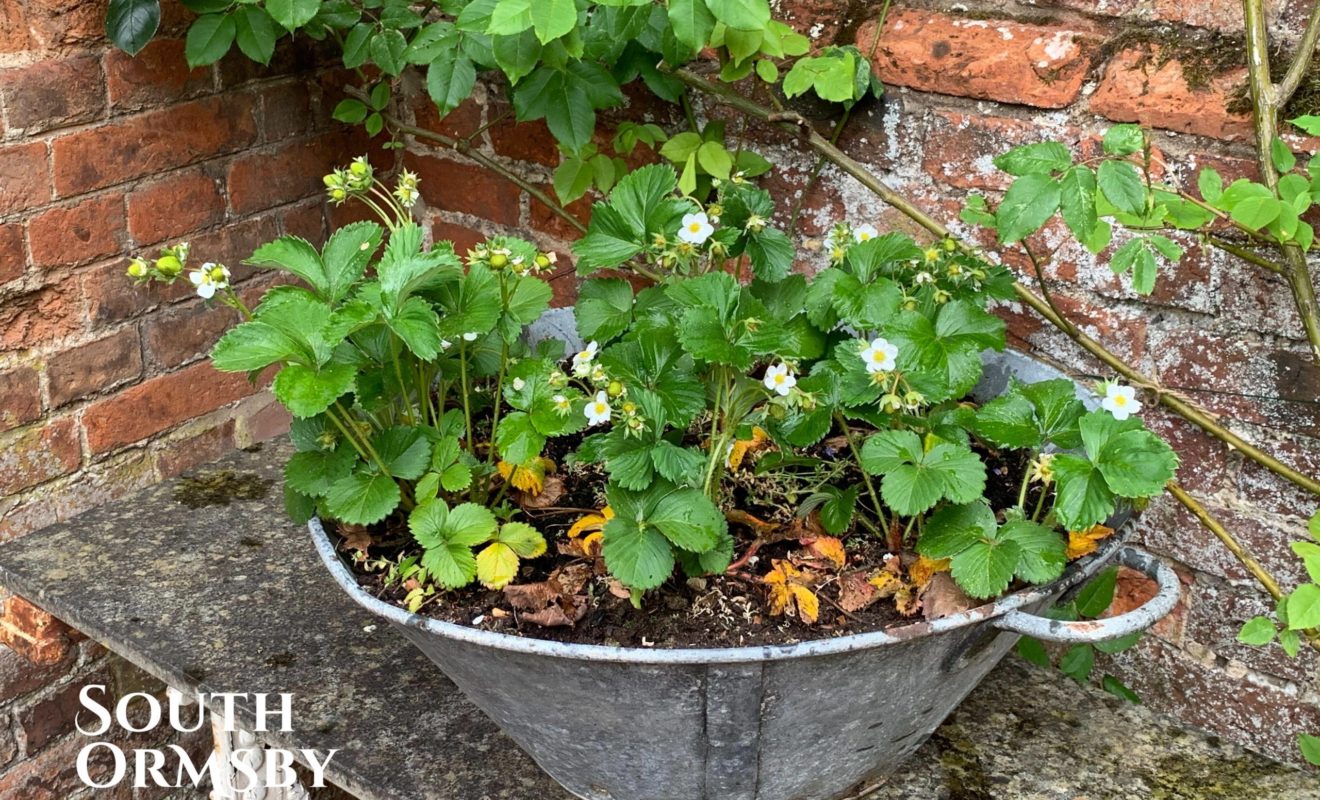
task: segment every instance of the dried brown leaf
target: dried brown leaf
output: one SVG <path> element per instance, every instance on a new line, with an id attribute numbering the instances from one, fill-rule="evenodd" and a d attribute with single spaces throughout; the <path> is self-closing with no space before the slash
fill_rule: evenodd
<path id="1" fill-rule="evenodd" d="M 974 607 L 978 604 L 967 596 L 958 586 L 948 572 L 936 572 L 930 579 L 921 597 L 922 606 L 925 619 L 932 620 L 959 613 Z"/>

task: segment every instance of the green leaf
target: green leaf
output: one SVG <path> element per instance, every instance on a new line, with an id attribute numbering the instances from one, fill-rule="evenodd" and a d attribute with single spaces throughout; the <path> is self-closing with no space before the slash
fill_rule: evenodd
<path id="1" fill-rule="evenodd" d="M 1214 205 L 1219 202 L 1223 194 L 1223 179 L 1217 171 L 1205 167 L 1198 175 L 1198 188 L 1202 197 L 1207 203 Z"/>
<path id="2" fill-rule="evenodd" d="M 788 235 L 779 229 L 767 227 L 759 231 L 747 233 L 746 252 L 751 261 L 754 276 L 762 281 L 775 282 L 783 280 L 790 272 L 794 256 L 794 246 Z"/>
<path id="3" fill-rule="evenodd" d="M 1040 667 L 1048 669 L 1053 666 L 1044 644 L 1036 639 L 1024 636 L 1017 642 L 1017 653 L 1023 660 Z"/>
<path id="4" fill-rule="evenodd" d="M 1068 170 L 1060 179 L 1060 210 L 1065 223 L 1077 238 L 1081 241 L 1088 239 L 1094 232 L 1098 218 L 1096 208 L 1096 196 L 1097 186 L 1095 174 L 1087 166 L 1076 166 Z"/>
<path id="5" fill-rule="evenodd" d="M 389 475 L 359 471 L 333 482 L 325 494 L 326 507 L 336 520 L 350 524 L 367 525 L 376 523 L 388 516 L 399 504 L 401 497 L 399 487 Z"/>
<path id="6" fill-rule="evenodd" d="M 1283 203 L 1271 196 L 1249 196 L 1234 205 L 1230 213 L 1234 221 L 1254 231 L 1261 229 L 1278 219 L 1283 212 Z"/>
<path id="7" fill-rule="evenodd" d="M 1100 190 L 1113 206 L 1124 212 L 1139 215 L 1145 212 L 1147 190 L 1136 168 L 1129 162 L 1108 160 L 1101 163 L 1097 172 L 1098 185 Z"/>
<path id="8" fill-rule="evenodd" d="M 291 273 L 311 286 L 318 294 L 325 295 L 329 287 L 329 282 L 319 254 L 309 242 L 296 236 L 285 236 L 260 246 L 245 263 L 256 266 L 276 267 Z"/>
<path id="9" fill-rule="evenodd" d="M 332 117 L 339 121 L 351 124 L 361 123 L 366 117 L 368 111 L 366 105 L 358 100 L 349 98 L 340 101 L 333 110 Z"/>
<path id="10" fill-rule="evenodd" d="M 1312 581 L 1320 584 L 1320 545 L 1310 542 L 1300 541 L 1291 543 L 1290 547 L 1297 556 L 1302 559 L 1305 567 Z"/>
<path id="11" fill-rule="evenodd" d="M 1116 499 L 1099 470 L 1087 459 L 1068 454 L 1058 454 L 1052 462 L 1056 478 L 1055 512 L 1061 524 L 1071 531 L 1087 530 L 1093 525 L 1104 521 L 1113 514 L 1116 506 Z"/>
<path id="12" fill-rule="evenodd" d="M 1034 405 L 1036 418 L 1042 438 L 1068 450 L 1082 445 L 1077 424 L 1086 408 L 1077 397 L 1077 386 L 1069 379 L 1055 379 L 1021 386 L 1021 393 Z"/>
<path id="13" fill-rule="evenodd" d="M 297 357 L 300 352 L 298 343 L 279 329 L 275 328 L 260 320 L 239 324 L 230 330 L 216 343 L 211 354 L 213 366 L 222 372 L 249 372 L 262 369 L 272 364 Z"/>
<path id="14" fill-rule="evenodd" d="M 1142 702 L 1139 696 L 1131 689 L 1114 676 L 1109 674 L 1105 674 L 1102 679 L 1102 688 L 1111 694 L 1121 699 L 1138 705 Z"/>
<path id="15" fill-rule="evenodd" d="M 130 55 L 135 55 L 144 48 L 158 30 L 160 19 L 160 6 L 158 0 L 110 0 L 106 14 L 105 27 L 107 37 L 119 48 Z"/>
<path id="16" fill-rule="evenodd" d="M 1308 134 L 1314 136 L 1320 136 L 1320 116 L 1312 115 L 1305 115 L 1288 121 Z"/>
<path id="17" fill-rule="evenodd" d="M 326 494 L 334 483 L 348 476 L 358 459 L 356 451 L 350 445 L 344 444 L 332 450 L 321 449 L 294 453 L 285 465 L 284 473 L 286 485 L 303 494 L 316 497 Z"/>
<path id="18" fill-rule="evenodd" d="M 351 29 L 345 39 L 343 46 L 343 63 L 346 68 L 355 69 L 365 64 L 369 57 L 369 47 L 376 28 L 368 23 L 359 23 Z"/>
<path id="19" fill-rule="evenodd" d="M 1024 581 L 1037 584 L 1047 583 L 1059 577 L 1067 565 L 1066 546 L 1062 536 L 1051 528 L 1026 520 L 1010 520 L 999 529 L 999 538 L 1017 543 L 1020 551 L 1020 559 L 1014 568 L 1015 574 Z"/>
<path id="20" fill-rule="evenodd" d="M 917 547 L 918 553 L 932 559 L 951 558 L 982 539 L 995 539 L 998 526 L 994 513 L 984 501 L 975 501 L 965 504 L 944 506 L 931 515 L 923 528 Z"/>
<path id="21" fill-rule="evenodd" d="M 675 490 L 661 498 L 644 522 L 655 527 L 673 544 L 685 550 L 699 553 L 706 552 L 716 547 L 727 533 L 727 524 L 723 514 L 705 494 L 697 489 L 684 488 Z"/>
<path id="22" fill-rule="evenodd" d="M 502 35 L 516 35 L 532 26 L 532 7 L 541 0 L 498 0 L 491 11 L 490 17 L 486 33 Z"/>
<path id="23" fill-rule="evenodd" d="M 419 428 L 396 426 L 380 432 L 372 440 L 372 446 L 392 476 L 413 481 L 420 477 L 431 462 L 432 444 Z"/>
<path id="24" fill-rule="evenodd" d="M 574 61 L 565 70 L 544 65 L 522 80 L 515 89 L 513 101 L 519 121 L 544 119 L 555 138 L 571 151 L 578 151 L 588 144 L 595 127 L 595 109 L 611 107 L 622 102 L 622 95 L 615 80 L 597 64 L 579 61 Z"/>
<path id="25" fill-rule="evenodd" d="M 728 179 L 733 165 L 732 157 L 721 142 L 715 141 L 709 141 L 703 143 L 698 149 L 696 154 L 698 163 L 707 174 L 723 179 Z"/>
<path id="26" fill-rule="evenodd" d="M 330 302 L 335 303 L 341 300 L 363 276 L 371 258 L 380 244 L 383 234 L 381 226 L 373 222 L 359 221 L 344 226 L 334 232 L 324 247 L 322 255 L 322 266 L 325 276 L 324 294 Z"/>
<path id="27" fill-rule="evenodd" d="M 716 20 L 708 8 L 705 0 L 669 0 L 668 14 L 675 38 L 692 50 L 697 50 L 705 46 L 709 39 Z"/>
<path id="28" fill-rule="evenodd" d="M 432 100 L 444 114 L 458 107 L 471 93 L 475 84 L 476 72 L 473 62 L 466 57 L 459 48 L 454 47 L 444 51 L 431 62 L 427 70 L 427 91 Z"/>
<path id="29" fill-rule="evenodd" d="M 1113 601 L 1117 582 L 1118 567 L 1108 567 L 1097 574 L 1086 583 L 1078 593 L 1075 600 L 1077 610 L 1082 617 L 1092 619 L 1099 617 L 1109 608 Z"/>
<path id="30" fill-rule="evenodd" d="M 999 595 L 1008 587 L 1021 558 L 1021 550 L 1016 542 L 1004 539 L 995 540 L 979 539 L 965 549 L 952 557 L 950 568 L 951 575 L 957 583 L 971 598 L 987 598 Z"/>
<path id="31" fill-rule="evenodd" d="M 1320 585 L 1309 583 L 1300 586 L 1289 595 L 1287 601 L 1287 626 L 1289 630 L 1297 631 L 1320 626 Z"/>
<path id="32" fill-rule="evenodd" d="M 761 30 L 770 22 L 771 16 L 768 0 L 707 0 L 707 4 L 715 19 L 731 28 L 745 30 Z"/>
<path id="33" fill-rule="evenodd" d="M 767 59 L 759 59 L 756 63 L 755 70 L 757 74 L 764 82 L 772 84 L 776 83 L 779 78 L 779 71 L 774 62 Z"/>
<path id="34" fill-rule="evenodd" d="M 664 479 L 681 486 L 699 486 L 704 478 L 703 472 L 707 462 L 705 457 L 702 453 L 661 440 L 649 453 L 655 469 Z"/>
<path id="35" fill-rule="evenodd" d="M 496 436 L 496 445 L 501 458 L 511 464 L 524 464 L 541 454 L 546 442 L 546 437 L 537 430 L 529 414 L 519 411 L 506 416 L 500 421 Z"/>
<path id="36" fill-rule="evenodd" d="M 264 9 L 257 6 L 247 5 L 239 8 L 234 14 L 236 29 L 236 40 L 240 50 L 251 59 L 268 65 L 273 54 L 276 40 L 279 34 L 274 21 Z"/>
<path id="37" fill-rule="evenodd" d="M 1320 509 L 1318 509 L 1308 518 L 1307 529 L 1308 533 L 1313 539 L 1320 540 Z"/>
<path id="38" fill-rule="evenodd" d="M 1016 179 L 1005 195 L 996 212 L 996 220 L 1001 243 L 1010 244 L 1018 241 L 1037 231 L 1058 210 L 1061 199 L 1059 183 L 1048 175 L 1030 174 Z"/>
<path id="39" fill-rule="evenodd" d="M 820 506 L 819 515 L 822 527 L 831 535 L 838 536 L 846 530 L 851 522 L 855 511 L 856 502 L 860 493 L 860 486 L 855 484 L 845 489 L 834 493 Z"/>
<path id="40" fill-rule="evenodd" d="M 296 491 L 286 484 L 283 491 L 285 512 L 295 524 L 304 525 L 316 515 L 317 507 L 316 499 Z"/>
<path id="41" fill-rule="evenodd" d="M 1286 142 L 1276 136 L 1271 143 L 1271 159 L 1276 169 L 1279 173 L 1284 174 L 1291 172 L 1296 166 L 1296 158 Z"/>
<path id="42" fill-rule="evenodd" d="M 1094 649 L 1089 645 L 1074 645 L 1066 651 L 1060 659 L 1059 666 L 1060 671 L 1067 675 L 1080 684 L 1086 684 L 1094 667 L 1095 655 Z"/>
<path id="43" fill-rule="evenodd" d="M 1080 429 L 1088 454 L 1112 491 L 1119 496 L 1134 498 L 1154 496 L 1163 492 L 1165 484 L 1174 476 L 1178 463 L 1178 458 L 1168 443 L 1146 430 L 1133 418 L 1120 422 L 1104 411 L 1094 411 L 1080 419 Z"/>
<path id="44" fill-rule="evenodd" d="M 632 323 L 634 297 L 631 285 L 622 278 L 590 279 L 583 283 L 579 291 L 579 299 L 576 306 L 576 323 L 579 334 L 584 341 L 607 341 L 621 334 Z"/>
<path id="45" fill-rule="evenodd" d="M 290 32 L 305 25 L 315 17 L 322 5 L 321 0 L 266 0 L 266 9 L 276 22 Z"/>
<path id="46" fill-rule="evenodd" d="M 1035 417 L 1035 406 L 1019 391 L 1011 391 L 983 405 L 976 411 L 974 429 L 977 434 L 1001 446 L 1016 447 L 1038 447 L 1041 443 L 1041 436 Z"/>
<path id="47" fill-rule="evenodd" d="M 531 20 L 536 36 L 543 45 L 572 31 L 577 24 L 578 14 L 574 0 L 536 0 L 531 3 L 530 14 Z"/>
<path id="48" fill-rule="evenodd" d="M 1020 146 L 995 157 L 992 162 L 998 169 L 1018 177 L 1035 174 L 1046 175 L 1067 170 L 1072 166 L 1072 156 L 1067 147 L 1059 142 L 1047 141 Z"/>
<path id="49" fill-rule="evenodd" d="M 1304 758 L 1312 765 L 1320 766 L 1320 737 L 1303 733 L 1298 734 L 1298 746 Z M 1320 120 L 1316 124 L 1316 130 L 1320 131 Z M 1320 133 L 1316 133 L 1313 135 L 1320 135 Z"/>
<path id="50" fill-rule="evenodd" d="M 319 370 L 300 364 L 291 364 L 282 368 L 276 376 L 272 388 L 277 399 L 296 417 L 310 417 L 322 413 L 338 398 L 354 389 L 357 370 L 350 364 L 328 364 Z"/>
<path id="51" fill-rule="evenodd" d="M 407 42 L 402 33 L 396 30 L 387 29 L 379 32 L 372 38 L 369 47 L 370 58 L 382 71 L 391 76 L 398 76 L 406 64 L 405 55 L 407 48 Z"/>
<path id="52" fill-rule="evenodd" d="M 602 552 L 607 568 L 611 574 L 631 589 L 646 590 L 660 586 L 673 572 L 675 561 L 671 543 L 656 527 L 640 527 L 636 520 L 618 516 L 607 522 L 603 530 Z"/>
<path id="53" fill-rule="evenodd" d="M 185 42 L 185 56 L 190 68 L 208 65 L 217 61 L 228 52 L 235 39 L 237 27 L 234 16 L 226 14 L 207 14 L 197 18 L 190 27 Z"/>
<path id="54" fill-rule="evenodd" d="M 1114 654 L 1128 649 L 1135 645 L 1140 639 L 1142 635 L 1142 631 L 1137 631 L 1118 638 L 1094 643 L 1094 646 L 1099 652 L 1107 654 Z"/>
<path id="55" fill-rule="evenodd" d="M 1241 643 L 1253 646 L 1262 646 L 1267 644 L 1275 638 L 1277 631 L 1275 624 L 1271 619 L 1263 616 L 1256 616 L 1243 625 L 1236 638 Z"/>
<path id="56" fill-rule="evenodd" d="M 1102 141 L 1102 148 L 1106 154 L 1116 156 L 1124 156 L 1143 151 L 1145 145 L 1144 133 L 1139 125 L 1133 124 L 1119 124 L 1111 127 L 1105 134 Z"/>

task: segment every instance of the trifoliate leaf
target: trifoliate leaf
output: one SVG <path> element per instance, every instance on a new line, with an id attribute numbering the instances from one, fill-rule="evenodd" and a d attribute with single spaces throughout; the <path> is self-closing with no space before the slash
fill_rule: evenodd
<path id="1" fill-rule="evenodd" d="M 336 520 L 351 524 L 367 525 L 376 523 L 388 516 L 398 505 L 401 498 L 399 487 L 389 475 L 372 473 L 360 470 L 331 484 L 325 495 L 326 507 Z"/>
<path id="2" fill-rule="evenodd" d="M 1028 520 L 1007 521 L 1000 529 L 999 538 L 1017 543 L 1021 556 L 1015 567 L 1015 574 L 1024 581 L 1038 584 L 1047 583 L 1059 577 L 1067 565 L 1066 544 L 1060 534 L 1050 528 Z"/>
<path id="3" fill-rule="evenodd" d="M 575 308 L 577 330 L 584 341 L 596 340 L 603 343 L 621 334 L 632 322 L 634 294 L 631 285 L 622 278 L 603 278 L 585 281 L 579 291 L 579 298 Z"/>
<path id="4" fill-rule="evenodd" d="M 980 539 L 951 558 L 950 573 L 960 588 L 972 598 L 989 598 L 1000 594 L 1009 586 L 1021 556 L 1018 544 L 1009 540 L 988 540 Z"/>
<path id="5" fill-rule="evenodd" d="M 727 532 L 727 525 L 724 516 L 710 499 L 697 489 L 686 488 L 674 490 L 660 499 L 646 519 L 646 523 L 656 528 L 673 544 L 685 550 L 699 553 L 708 551 L 716 547 Z"/>
<path id="6" fill-rule="evenodd" d="M 674 567 L 674 557 L 670 541 L 654 527 L 640 527 L 636 520 L 619 516 L 608 521 L 604 527 L 602 551 L 608 571 L 630 589 L 646 590 L 658 587 L 669 577 Z"/>
<path id="7" fill-rule="evenodd" d="M 334 483 L 348 476 L 358 461 L 358 455 L 352 447 L 346 444 L 342 444 L 331 450 L 318 449 L 295 453 L 285 465 L 284 473 L 286 485 L 306 495 L 317 497 L 326 494 Z"/>
<path id="8" fill-rule="evenodd" d="M 356 370 L 351 364 L 329 364 L 319 370 L 299 364 L 290 364 L 281 369 L 274 381 L 272 389 L 277 399 L 296 417 L 311 417 L 323 412 L 340 397 L 354 389 Z"/>

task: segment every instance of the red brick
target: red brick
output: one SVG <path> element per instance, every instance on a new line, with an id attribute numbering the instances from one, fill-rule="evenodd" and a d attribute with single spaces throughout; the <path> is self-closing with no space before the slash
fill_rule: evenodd
<path id="1" fill-rule="evenodd" d="M 966 114 L 954 111 L 931 113 L 924 148 L 923 169 L 939 182 L 958 188 L 1001 191 L 1007 189 L 1013 178 L 992 165 L 992 157 L 1019 145 L 1048 138 L 1056 138 L 1029 122 L 1011 118 Z"/>
<path id="2" fill-rule="evenodd" d="M 30 756 L 39 752 L 58 739 L 73 733 L 76 729 L 75 722 L 80 711 L 84 711 L 79 695 L 86 685 L 110 685 L 110 676 L 107 671 L 99 670 L 80 677 L 77 681 L 63 686 L 39 700 L 18 711 L 17 720 L 25 742 L 25 755 Z"/>
<path id="3" fill-rule="evenodd" d="M 581 237 L 582 233 L 540 201 L 529 197 L 529 221 L 533 229 L 563 240 L 572 241 Z M 585 226 L 590 220 L 593 197 L 589 194 L 568 205 L 565 210 Z M 549 185 L 542 185 L 541 189 L 550 199 L 557 200 L 553 187 Z"/>
<path id="4" fill-rule="evenodd" d="M 83 289 L 89 302 L 89 316 L 93 328 L 102 328 L 130 318 L 156 304 L 178 300 L 193 294 L 192 288 L 185 279 L 168 286 L 155 283 L 139 286 L 126 276 L 127 259 L 114 261 L 84 270 Z"/>
<path id="5" fill-rule="evenodd" d="M 1154 552 L 1179 561 L 1196 570 L 1241 584 L 1253 584 L 1255 579 L 1215 536 L 1179 503 L 1167 495 L 1154 500 L 1142 514 L 1138 526 L 1143 546 Z M 1288 542 L 1304 536 L 1305 520 L 1268 515 L 1260 509 L 1235 510 L 1217 505 L 1211 495 L 1199 492 L 1195 498 L 1236 538 L 1248 552 L 1284 585 L 1292 585 L 1306 577 L 1303 566 L 1288 547 Z"/>
<path id="6" fill-rule="evenodd" d="M 10 430 L 38 419 L 41 413 L 41 400 L 38 373 L 30 366 L 20 366 L 0 374 L 0 431 Z"/>
<path id="7" fill-rule="evenodd" d="M 19 596 L 11 596 L 5 599 L 0 617 L 0 641 L 14 649 L 30 661 L 39 665 L 56 665 L 65 661 L 76 638 L 68 626 L 45 611 Z"/>
<path id="8" fill-rule="evenodd" d="M 448 241 L 452 243 L 457 254 L 463 256 L 469 251 L 474 249 L 486 239 L 482 232 L 461 225 L 449 223 L 442 220 L 437 220 L 432 227 L 434 242 Z"/>
<path id="9" fill-rule="evenodd" d="M 115 111 L 139 110 L 147 107 L 166 104 L 205 93 L 212 87 L 211 70 L 204 67 L 188 70 L 184 54 L 184 42 L 179 39 L 156 38 L 134 57 L 115 49 L 109 50 L 105 57 L 104 67 L 111 109 Z"/>
<path id="10" fill-rule="evenodd" d="M 279 403 L 273 399 L 259 409 L 251 413 L 243 420 L 241 446 L 245 446 L 265 441 L 288 433 L 292 420 L 290 413 Z"/>
<path id="11" fill-rule="evenodd" d="M 28 50 L 30 46 L 30 39 L 25 10 L 17 0 L 8 0 L 0 4 L 0 53 L 15 53 Z"/>
<path id="12" fill-rule="evenodd" d="M 342 138 L 335 133 L 313 139 L 289 143 L 270 153 L 258 153 L 242 156 L 234 160 L 229 169 L 227 180 L 231 210 L 237 214 L 246 214 L 291 202 L 324 191 L 321 177 L 331 171 L 336 164 L 347 160 Z"/>
<path id="13" fill-rule="evenodd" d="M 235 282 L 242 282 L 259 270 L 242 264 L 262 244 L 278 237 L 278 225 L 275 215 L 268 215 L 244 219 L 215 230 L 195 236 L 192 240 L 192 258 L 200 262 L 209 261 L 226 264 L 231 268 Z M 184 296 L 192 296 L 191 285 Z"/>
<path id="14" fill-rule="evenodd" d="M 43 61 L 24 68 L 8 70 L 0 77 L 0 91 L 6 105 L 8 126 L 12 129 L 20 129 L 29 134 L 94 119 L 103 114 L 106 104 L 106 89 L 99 58 L 89 57 L 62 58 Z"/>
<path id="15" fill-rule="evenodd" d="M 81 462 L 81 452 L 74 419 L 66 417 L 41 426 L 8 435 L 0 449 L 0 496 L 13 494 L 51 479 L 74 472 Z"/>
<path id="16" fill-rule="evenodd" d="M 300 236 L 319 247 L 324 241 L 324 201 L 318 196 L 282 213 L 280 219 L 280 228 L 283 234 Z"/>
<path id="17" fill-rule="evenodd" d="M 553 167 L 559 164 L 560 156 L 557 142 L 543 121 L 517 122 L 511 117 L 505 121 L 492 127 L 488 131 L 492 145 L 498 154 L 505 157 Z"/>
<path id="18" fill-rule="evenodd" d="M 1286 515 L 1293 525 L 1300 530 L 1305 517 L 1316 510 L 1316 498 L 1306 490 L 1252 461 L 1244 461 L 1237 480 L 1240 497 L 1255 510 Z M 1262 443 L 1262 448 L 1286 465 L 1305 475 L 1313 477 L 1320 475 L 1320 439 L 1297 436 L 1276 436 Z M 1282 418 L 1271 426 L 1277 431 L 1289 428 L 1289 418 Z"/>
<path id="19" fill-rule="evenodd" d="M 0 147 L 0 214 L 20 212 L 48 202 L 51 198 L 51 190 L 48 175 L 45 143 L 39 141 L 23 144 Z"/>
<path id="20" fill-rule="evenodd" d="M 1297 658 L 1289 658 L 1278 646 L 1252 647 L 1237 642 L 1236 636 L 1242 625 L 1255 616 L 1273 616 L 1275 602 L 1257 586 L 1238 586 L 1211 578 L 1203 578 L 1184 590 L 1193 598 L 1186 632 L 1189 639 L 1210 649 L 1218 655 L 1238 661 L 1255 670 L 1289 680 L 1305 683 L 1311 680 L 1320 666 L 1320 658 L 1311 647 L 1303 647 Z"/>
<path id="21" fill-rule="evenodd" d="M 101 40 L 104 36 L 104 6 L 99 3 L 89 3 L 82 0 L 27 0 L 26 9 L 33 36 L 43 47 L 52 48 Z"/>
<path id="22" fill-rule="evenodd" d="M 28 243 L 34 267 L 50 267 L 84 263 L 121 252 L 124 240 L 124 198 L 120 193 L 95 198 L 83 199 L 70 206 L 50 209 L 35 216 L 28 222 Z"/>
<path id="23" fill-rule="evenodd" d="M 841 13 L 841 6 L 838 0 L 794 0 L 790 3 L 784 3 L 775 18 L 788 24 L 804 35 L 811 37 L 814 45 L 823 46 L 833 43 L 842 29 L 849 22 L 847 14 Z"/>
<path id="24" fill-rule="evenodd" d="M 144 335 L 149 356 L 154 363 L 167 368 L 175 367 L 209 353 L 211 347 L 225 332 L 239 321 L 238 313 L 226 306 L 212 305 L 197 302 L 174 307 L 153 315 L 146 324 Z"/>
<path id="25" fill-rule="evenodd" d="M 1188 87 L 1180 61 L 1172 60 L 1158 67 L 1156 55 L 1137 49 L 1122 51 L 1111 60 L 1097 89 L 1089 101 L 1093 112 L 1119 122 L 1136 122 L 1153 127 L 1228 140 L 1250 140 L 1253 128 L 1249 116 L 1228 114 L 1227 105 L 1244 78 L 1245 69 L 1234 71 L 1212 78 L 1208 87 L 1196 91 Z"/>
<path id="26" fill-rule="evenodd" d="M 454 138 L 464 138 L 478 130 L 483 123 L 483 105 L 472 98 L 465 100 L 455 109 L 441 118 L 435 103 L 426 95 L 419 93 L 413 105 L 416 125 L 420 128 Z"/>
<path id="27" fill-rule="evenodd" d="M 428 205 L 439 209 L 469 214 L 504 225 L 515 226 L 519 224 L 521 192 L 515 185 L 479 166 L 409 153 L 405 156 L 406 166 L 418 173 L 421 180 L 419 188 Z"/>
<path id="28" fill-rule="evenodd" d="M 0 307 L 0 352 L 25 349 L 68 336 L 82 327 L 82 299 L 76 276 L 70 276 L 61 281 L 20 296 L 8 298 Z"/>
<path id="29" fill-rule="evenodd" d="M 306 82 L 299 81 L 277 85 L 262 92 L 263 127 L 266 142 L 278 142 L 308 132 L 313 122 L 310 93 Z"/>
<path id="30" fill-rule="evenodd" d="M 200 170 L 175 174 L 160 180 L 137 187 L 127 196 L 128 230 L 138 245 L 152 244 L 209 227 L 222 219 L 225 212 L 224 198 L 216 181 Z"/>
<path id="31" fill-rule="evenodd" d="M 88 742 L 80 737 L 71 737 L 16 765 L 0 776 L 0 796 L 25 800 L 66 800 L 77 796 L 87 788 L 78 775 L 77 768 L 78 754 Z M 106 748 L 97 748 L 88 758 L 88 774 L 96 782 L 106 782 L 114 766 Z M 120 795 L 106 800 L 122 800 L 124 796 Z"/>
<path id="32" fill-rule="evenodd" d="M 572 306 L 576 301 L 578 296 L 579 280 L 574 270 L 570 269 L 552 277 L 549 281 L 552 291 L 551 307 L 559 308 Z"/>
<path id="33" fill-rule="evenodd" d="M 83 422 L 92 452 L 101 453 L 143 440 L 186 420 L 207 413 L 252 393 L 254 389 L 244 375 L 219 373 L 207 362 L 202 362 L 176 372 L 158 377 L 129 388 L 115 396 L 92 404 L 84 413 Z"/>
<path id="34" fill-rule="evenodd" d="M 70 648 L 64 659 L 53 663 L 38 665 L 24 658 L 10 648 L 0 648 L 0 699 L 7 701 L 19 698 L 53 682 L 68 674 L 70 668 L 75 662 L 76 650 Z"/>
<path id="35" fill-rule="evenodd" d="M 52 407 L 59 407 L 76 400 L 105 391 L 123 383 L 139 378 L 142 373 L 142 359 L 139 337 L 136 328 L 126 327 L 107 337 L 52 355 L 47 362 L 48 388 Z"/>
<path id="36" fill-rule="evenodd" d="M 190 437 L 167 443 L 157 458 L 157 468 L 162 478 L 170 478 L 199 466 L 219 459 L 234 449 L 234 436 L 235 424 L 233 420 L 226 420 L 222 424 Z"/>
<path id="37" fill-rule="evenodd" d="M 24 247 L 22 225 L 17 223 L 0 224 L 0 284 L 22 277 L 25 271 L 26 263 L 26 253 Z"/>
<path id="38" fill-rule="evenodd" d="M 1072 103 L 1078 96 L 1089 67 L 1089 54 L 1095 44 L 1077 30 L 1021 24 L 1010 20 L 965 20 L 915 9 L 894 9 L 889 14 L 881 41 L 875 46 L 876 21 L 867 21 L 857 32 L 857 46 L 864 52 L 876 52 L 872 64 L 877 75 L 886 83 L 945 94 L 1029 105 L 1042 108 L 1062 108 Z"/>
<path id="39" fill-rule="evenodd" d="M 193 101 L 162 110 L 150 112 L 57 138 L 52 145 L 54 184 L 61 196 L 80 194 L 147 174 L 184 166 L 200 160 L 249 146 L 257 139 L 254 98 L 247 95 L 230 95 Z"/>

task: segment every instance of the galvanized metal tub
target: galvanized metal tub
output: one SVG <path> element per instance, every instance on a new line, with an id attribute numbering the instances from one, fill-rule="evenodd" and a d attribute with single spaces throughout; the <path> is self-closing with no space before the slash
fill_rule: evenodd
<path id="1" fill-rule="evenodd" d="M 959 614 L 875 632 L 780 646 L 709 649 L 652 649 L 566 644 L 481 630 L 411 614 L 361 590 L 317 519 L 308 525 L 325 564 L 341 587 L 366 609 L 386 619 L 436 663 L 462 691 L 566 789 L 585 800 L 831 800 L 892 771 L 928 737 L 1024 633 L 1061 643 L 1103 641 L 1145 628 L 1169 612 L 1177 600 L 1178 582 L 1174 572 L 1151 556 L 1123 544 L 1121 531 L 1091 556 L 1074 563 L 1056 583 L 1019 592 Z M 1035 615 L 1112 560 L 1141 571 L 1158 582 L 1156 597 L 1132 612 L 1100 621 L 1062 622 Z M 1001 392 L 1011 374 L 1030 381 L 1059 376 L 1057 372 L 1021 354 L 993 354 L 981 389 L 988 397 Z"/>

